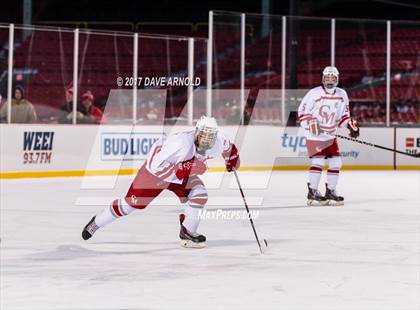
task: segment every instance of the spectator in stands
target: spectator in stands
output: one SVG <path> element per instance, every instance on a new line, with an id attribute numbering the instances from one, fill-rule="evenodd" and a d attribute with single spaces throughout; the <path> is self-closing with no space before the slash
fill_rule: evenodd
<path id="1" fill-rule="evenodd" d="M 81 123 L 92 123 L 99 124 L 104 122 L 103 114 L 102 110 L 97 107 L 93 104 L 94 100 L 94 96 L 90 90 L 87 90 L 82 96 L 82 104 L 79 106 L 78 104 L 78 110 L 83 114 L 83 118 L 79 119 Z"/>
<path id="2" fill-rule="evenodd" d="M 73 89 L 72 87 L 68 87 L 65 91 L 65 103 L 61 106 L 60 110 L 62 111 L 62 115 L 60 116 L 59 121 L 61 123 L 70 123 L 72 122 L 73 100 Z M 83 114 L 79 111 L 77 118 L 79 119 L 83 118 Z"/>
<path id="3" fill-rule="evenodd" d="M 11 114 L 11 123 L 33 123 L 37 121 L 37 115 L 34 106 L 28 100 L 24 98 L 24 90 L 22 86 L 19 85 L 14 88 L 14 98 L 12 99 Z M 7 103 L 1 107 L 0 112 L 0 119 L 7 120 Z"/>
<path id="4" fill-rule="evenodd" d="M 151 100 L 148 103 L 148 109 L 146 115 L 146 117 L 147 121 L 154 122 L 156 122 L 158 119 L 158 115 L 159 111 L 158 110 L 155 106 L 155 102 Z"/>
<path id="5" fill-rule="evenodd" d="M 228 108 L 226 116 L 226 124 L 233 125 L 239 125 L 241 120 L 241 112 L 239 107 L 236 103 L 236 101 L 235 100 L 232 104 L 228 102 L 226 103 L 226 107 Z"/>
<path id="6" fill-rule="evenodd" d="M 70 87 L 65 90 L 65 103 L 61 106 L 61 110 L 62 110 L 69 113 L 72 112 L 73 108 L 73 89 L 74 88 Z"/>

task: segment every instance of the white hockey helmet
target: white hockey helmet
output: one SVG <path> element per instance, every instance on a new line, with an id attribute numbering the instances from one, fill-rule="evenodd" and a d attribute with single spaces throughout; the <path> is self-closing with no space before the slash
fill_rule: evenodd
<path id="1" fill-rule="evenodd" d="M 198 152 L 203 154 L 207 150 L 211 148 L 215 143 L 218 130 L 218 126 L 215 118 L 211 117 L 203 116 L 196 122 L 195 135 L 195 143 Z"/>
<path id="2" fill-rule="evenodd" d="M 322 73 L 322 82 L 325 89 L 328 90 L 333 91 L 337 87 L 339 80 L 339 72 L 335 66 L 328 66 L 326 67 L 325 67 Z"/>

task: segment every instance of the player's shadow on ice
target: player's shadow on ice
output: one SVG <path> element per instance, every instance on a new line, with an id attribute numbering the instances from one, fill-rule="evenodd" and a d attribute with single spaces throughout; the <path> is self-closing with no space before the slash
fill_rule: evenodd
<path id="1" fill-rule="evenodd" d="M 120 241 L 97 241 L 93 242 L 89 242 L 89 244 L 102 245 L 108 245 L 112 244 L 119 245 L 156 245 L 160 243 L 156 241 L 154 242 L 142 242 L 144 241 L 138 242 Z M 167 242 L 163 243 L 160 244 L 167 244 Z"/>
<path id="2" fill-rule="evenodd" d="M 254 239 L 245 240 L 229 239 L 216 240 L 218 239 L 214 240 L 211 240 L 207 242 L 207 244 L 208 248 L 223 247 L 231 247 L 246 246 L 250 245 L 255 246 L 253 245 L 257 246 L 256 240 Z M 275 244 L 287 242 L 290 240 L 284 239 L 269 239 L 268 241 L 270 246 L 274 244 Z"/>
<path id="3" fill-rule="evenodd" d="M 237 240 L 239 239 L 213 239 L 207 241 L 207 248 L 231 247 L 233 246 L 237 247 L 239 246 L 256 245 L 255 239 Z M 162 243 L 154 242 L 135 242 L 113 241 L 108 242 L 93 242 L 90 244 L 101 245 L 139 245 L 140 247 L 143 245 L 151 245 L 156 246 L 160 244 L 163 245 L 167 245 L 169 242 L 160 242 Z M 175 246 L 170 248 L 154 249 L 156 250 L 146 251 L 147 252 L 157 252 L 173 250 L 182 250 L 187 251 L 191 250 L 194 251 L 194 249 L 183 249 L 179 246 L 177 242 L 174 242 Z M 270 244 L 274 244 L 287 242 L 290 240 L 284 239 L 270 239 Z M 122 251 L 117 253 L 123 253 Z"/>
<path id="4" fill-rule="evenodd" d="M 114 255 L 142 255 L 177 250 L 180 248 L 174 244 L 174 246 L 162 248 L 148 249 L 141 250 L 128 251 L 123 248 L 119 251 L 96 250 L 88 249 L 90 248 L 74 245 L 62 245 L 57 247 L 53 250 L 32 254 L 30 254 L 25 257 L 27 260 L 38 261 L 58 261 L 71 260 L 83 258 L 94 257 L 101 257 L 109 255 L 111 256 Z M 140 246 L 146 244 L 140 242 L 136 243 L 130 243 Z M 103 242 L 102 244 L 113 244 L 111 243 Z"/>
<path id="5" fill-rule="evenodd" d="M 61 245 L 50 251 L 46 251 L 30 254 L 25 256 L 25 260 L 43 262 L 41 261 L 46 261 L 50 262 L 55 261 L 66 261 L 86 258 L 110 256 L 133 255 L 144 255 L 176 251 L 197 251 L 197 249 L 182 249 L 177 242 L 155 243 L 157 242 L 113 242 L 96 242 L 90 244 L 101 245 L 121 245 L 121 250 L 97 250 L 89 249 L 88 246 L 69 245 Z M 207 249 L 211 250 L 213 248 L 228 248 L 245 246 L 247 247 L 256 245 L 256 241 L 252 239 L 247 240 L 229 239 L 216 239 L 208 242 L 207 245 Z M 287 242 L 289 240 L 283 239 L 270 239 L 269 241 L 270 245 Z M 126 245 L 134 245 L 139 247 L 140 249 L 130 251 L 126 249 Z M 156 248 L 150 249 L 141 249 L 142 246 L 148 246 L 152 244 Z M 161 243 L 162 247 L 158 248 Z"/>

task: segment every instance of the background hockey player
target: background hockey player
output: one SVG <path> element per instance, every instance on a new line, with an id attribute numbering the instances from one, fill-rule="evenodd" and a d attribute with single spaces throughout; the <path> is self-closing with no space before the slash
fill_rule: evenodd
<path id="1" fill-rule="evenodd" d="M 235 145 L 233 144 L 219 132 L 216 119 L 204 116 L 197 122 L 195 130 L 181 132 L 159 140 L 153 145 L 147 158 L 137 174 L 124 198 L 114 200 L 110 207 L 105 208 L 102 212 L 93 217 L 83 230 L 81 237 L 85 240 L 91 238 L 98 228 L 105 226 L 116 219 L 127 215 L 135 210 L 144 208 L 166 188 L 176 194 L 182 203 L 186 203 L 184 214 L 180 215 L 181 228 L 180 233 L 181 245 L 185 247 L 205 247 L 206 236 L 197 233 L 199 222 L 199 212 L 204 206 L 208 199 L 206 188 L 198 175 L 204 174 L 207 169 L 207 160 L 222 155 L 225 160 L 226 169 L 230 172 L 239 167 L 240 163 L 238 151 Z"/>
<path id="2" fill-rule="evenodd" d="M 334 136 L 338 127 L 346 127 L 350 130 L 349 135 L 354 138 L 359 137 L 359 130 L 357 122 L 350 117 L 348 97 L 346 91 L 338 87 L 339 73 L 336 67 L 328 66 L 323 70 L 322 79 L 322 85 L 314 88 L 309 91 L 302 100 L 298 110 L 298 117 L 301 125 L 305 130 L 308 154 L 311 160 L 311 165 L 309 170 L 308 197 L 308 205 L 324 205 L 328 204 L 333 205 L 344 205 L 344 198 L 337 195 L 336 188 L 342 163 L 337 142 Z M 328 160 L 327 180 L 325 197 L 321 195 L 318 189 L 323 167 L 327 164 Z"/>

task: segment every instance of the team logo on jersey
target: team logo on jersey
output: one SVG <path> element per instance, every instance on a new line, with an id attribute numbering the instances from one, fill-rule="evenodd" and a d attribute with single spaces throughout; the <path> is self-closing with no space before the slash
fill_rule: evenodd
<path id="1" fill-rule="evenodd" d="M 322 105 L 319 109 L 319 114 L 323 120 L 324 125 L 325 124 L 328 124 L 333 123 L 336 114 L 335 113 L 330 111 L 330 107 L 327 105 Z"/>
<path id="2" fill-rule="evenodd" d="M 137 206 L 135 205 L 137 205 L 137 201 L 138 201 L 136 196 L 134 195 L 133 195 L 130 197 L 131 201 L 131 205 Z"/>

